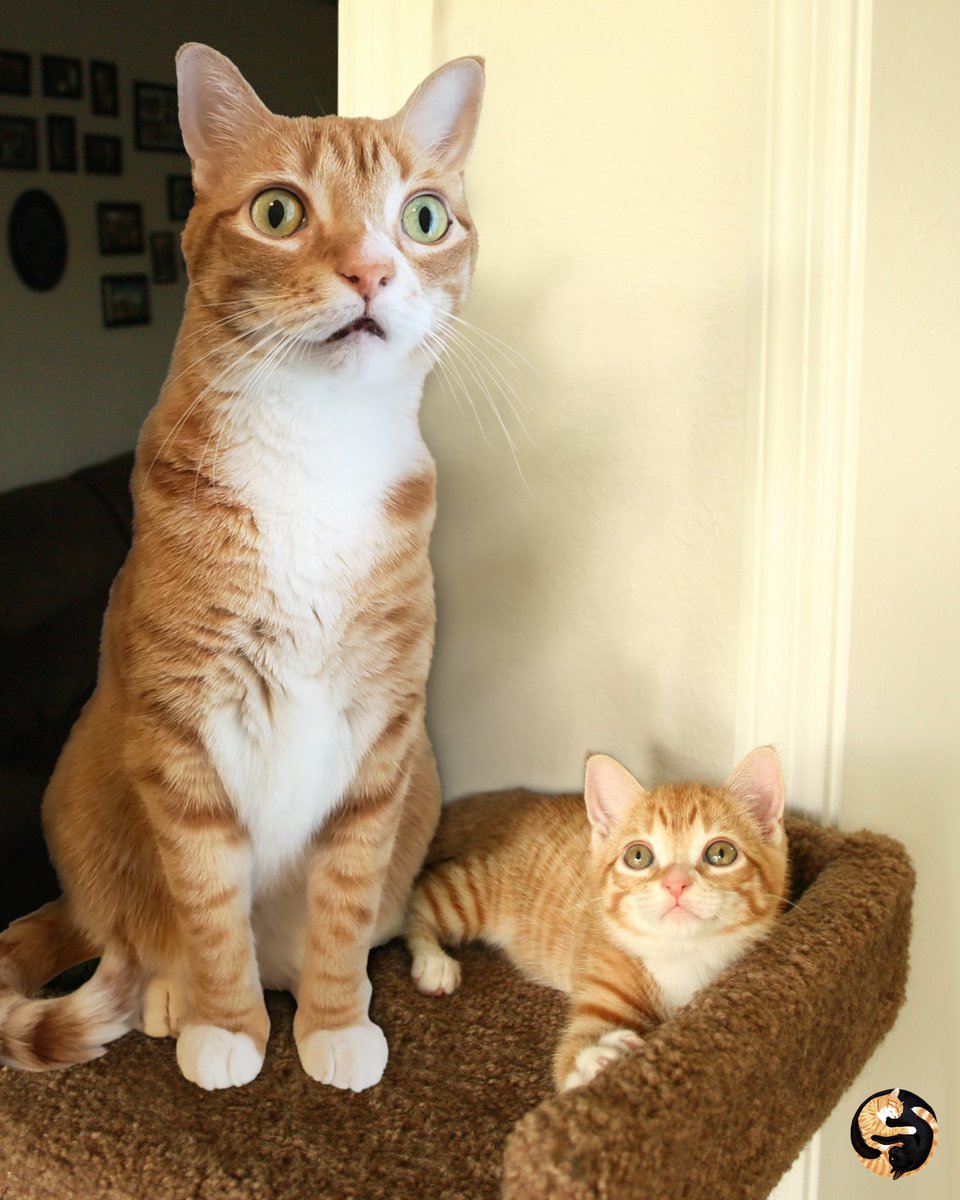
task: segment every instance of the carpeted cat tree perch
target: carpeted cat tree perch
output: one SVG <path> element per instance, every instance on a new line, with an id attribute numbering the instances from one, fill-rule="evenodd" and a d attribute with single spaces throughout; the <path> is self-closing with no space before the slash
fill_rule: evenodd
<path id="1" fill-rule="evenodd" d="M 409 983 L 407 953 L 397 942 L 373 954 L 374 1016 L 387 1033 L 392 1055 L 382 1084 L 357 1096 L 319 1087 L 301 1071 L 292 1039 L 292 1002 L 286 996 L 270 996 L 273 1029 L 264 1071 L 249 1087 L 205 1094 L 179 1076 L 173 1044 L 130 1033 L 93 1064 L 40 1076 L 0 1069 L 0 1195 L 6 1200 L 94 1200 L 486 1200 L 561 1200 L 597 1197 L 612 1200 L 758 1200 L 766 1197 L 854 1079 L 893 1021 L 904 997 L 914 872 L 900 844 L 871 833 L 844 834 L 789 820 L 795 901 L 772 935 L 651 1037 L 644 1047 L 577 1092 L 551 1096 L 550 1055 L 563 1020 L 564 998 L 524 982 L 505 961 L 476 947 L 463 951 L 464 985 L 452 998 L 421 997 Z"/>

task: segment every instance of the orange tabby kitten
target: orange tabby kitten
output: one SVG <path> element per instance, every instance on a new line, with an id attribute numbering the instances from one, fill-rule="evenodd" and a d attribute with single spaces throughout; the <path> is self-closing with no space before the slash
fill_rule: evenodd
<path id="1" fill-rule="evenodd" d="M 571 995 L 569 1020 L 554 1057 L 555 1082 L 561 1090 L 584 1084 L 611 1061 L 639 1045 L 642 1038 L 771 929 L 787 891 L 787 848 L 783 825 L 784 791 L 777 754 L 767 746 L 754 751 L 739 764 L 721 789 L 694 783 L 661 786 L 649 793 L 613 758 L 595 754 L 586 761 L 585 803 L 578 797 L 554 797 L 520 793 L 475 797 L 445 808 L 425 869 L 410 900 L 405 935 L 413 957 L 412 976 L 419 990 L 437 996 L 456 990 L 461 968 L 439 945 L 479 938 L 501 949 L 528 977 Z"/>
<path id="2" fill-rule="evenodd" d="M 427 551 L 435 510 L 435 468 L 417 425 L 423 383 L 468 288 L 478 245 L 461 177 L 474 139 L 483 88 L 481 61 L 460 58 L 431 75 L 391 120 L 284 118 L 268 111 L 228 59 L 193 43 L 177 54 L 181 124 L 197 197 L 182 240 L 191 281 L 170 375 L 140 437 L 133 479 L 136 535 L 105 614 L 99 682 L 64 749 L 44 801 L 45 830 L 64 896 L 0 936 L 0 1059 L 37 1070 L 83 1061 L 140 1019 L 149 1035 L 177 1035 L 177 1062 L 187 1078 L 207 1089 L 244 1084 L 260 1072 L 269 1030 L 262 987 L 290 989 L 298 1000 L 294 1032 L 303 1068 L 318 1081 L 358 1091 L 379 1081 L 388 1059 L 384 1035 L 368 1017 L 367 951 L 400 930 L 406 900 L 439 815 L 439 786 L 424 722 L 425 688 L 434 635 L 434 594 Z M 92 980 L 66 999 L 30 1000 L 28 995 L 60 969 L 98 954 L 103 960 Z"/>

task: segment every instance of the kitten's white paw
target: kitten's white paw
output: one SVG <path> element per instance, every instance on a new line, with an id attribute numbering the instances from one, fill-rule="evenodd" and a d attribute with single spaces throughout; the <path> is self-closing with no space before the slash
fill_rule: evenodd
<path id="1" fill-rule="evenodd" d="M 165 976 L 156 976 L 148 983 L 144 997 L 143 1030 L 148 1036 L 157 1037 L 178 1036 L 188 1019 L 188 1000 L 185 989 L 173 978 Z"/>
<path id="2" fill-rule="evenodd" d="M 381 1079 L 388 1060 L 388 1046 L 382 1030 L 372 1022 L 367 1022 L 336 1030 L 316 1030 L 297 1043 L 301 1062 L 308 1075 L 318 1082 L 358 1092 L 375 1085 Z"/>
<path id="3" fill-rule="evenodd" d="M 566 1090 L 585 1085 L 619 1058 L 642 1046 L 642 1039 L 635 1031 L 627 1029 L 617 1029 L 604 1034 L 595 1045 L 590 1046 L 581 1051 L 576 1058 L 574 1069 L 568 1073 L 561 1090 Z"/>
<path id="4" fill-rule="evenodd" d="M 618 1057 L 638 1049 L 643 1045 L 643 1039 L 635 1030 L 623 1028 L 613 1030 L 603 1035 L 599 1040 L 599 1045 L 615 1050 Z"/>
<path id="5" fill-rule="evenodd" d="M 177 1040 L 177 1060 L 184 1077 L 206 1090 L 211 1090 L 244 1085 L 256 1077 L 261 1069 L 264 1057 L 248 1035 L 229 1031 L 212 1025 L 187 1024 Z"/>
<path id="6" fill-rule="evenodd" d="M 418 990 L 426 995 L 439 996 L 451 994 L 458 988 L 461 981 L 461 966 L 455 959 L 441 952 L 432 954 L 420 953 L 414 957 L 411 972 L 412 978 Z"/>

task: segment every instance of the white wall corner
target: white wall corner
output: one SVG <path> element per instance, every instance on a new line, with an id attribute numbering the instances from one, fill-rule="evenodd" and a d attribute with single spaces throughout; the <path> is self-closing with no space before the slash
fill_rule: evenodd
<path id="1" fill-rule="evenodd" d="M 388 117 L 397 111 L 417 86 L 432 71 L 434 0 L 340 0 L 338 7 L 338 114 L 344 116 Z"/>

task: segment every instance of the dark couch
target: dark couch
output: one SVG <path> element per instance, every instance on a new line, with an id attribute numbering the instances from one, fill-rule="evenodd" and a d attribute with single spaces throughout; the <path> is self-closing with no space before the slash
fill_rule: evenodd
<path id="1" fill-rule="evenodd" d="M 129 481 L 134 456 L 127 453 L 62 478 L 24 487 L 0 495 L 0 929 L 60 892 L 45 849 L 40 824 L 40 800 L 58 754 L 95 681 L 101 624 L 110 586 L 130 546 L 132 517 Z"/>

